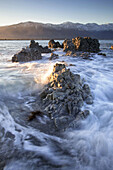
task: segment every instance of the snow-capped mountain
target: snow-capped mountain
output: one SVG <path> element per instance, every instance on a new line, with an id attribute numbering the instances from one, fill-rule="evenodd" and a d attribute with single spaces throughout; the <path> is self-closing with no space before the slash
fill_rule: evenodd
<path id="1" fill-rule="evenodd" d="M 64 23 L 56 25 L 51 24 L 47 24 L 47 26 L 49 26 L 59 28 L 75 29 L 77 29 L 89 31 L 103 31 L 108 30 L 106 31 L 113 30 L 113 23 L 103 24 L 99 25 L 95 23 L 89 23 L 85 24 L 77 23 L 68 22 L 64 22 Z"/>
<path id="2" fill-rule="evenodd" d="M 78 36 L 91 36 L 92 38 L 105 39 L 113 39 L 113 23 L 103 24 L 99 25 L 95 23 L 90 23 L 84 24 L 78 23 L 66 22 L 59 24 L 55 24 L 47 23 L 47 24 L 35 22 L 30 22 L 23 22 L 21 23 L 8 26 L 1 26 L 0 29 L 0 39 L 52 39 L 50 38 L 59 39 L 72 38 Z"/>
<path id="3" fill-rule="evenodd" d="M 22 23 L 17 24 L 16 23 L 15 28 L 19 26 L 26 27 L 35 27 L 36 29 L 40 26 L 42 26 L 48 28 L 63 29 L 61 28 L 70 29 L 78 29 L 88 31 L 107 31 L 112 30 L 113 32 L 113 23 L 103 24 L 99 25 L 95 23 L 89 23 L 85 24 L 77 23 L 70 22 L 66 22 L 59 24 L 52 24 L 48 23 L 46 24 L 34 22 L 24 22 Z"/>

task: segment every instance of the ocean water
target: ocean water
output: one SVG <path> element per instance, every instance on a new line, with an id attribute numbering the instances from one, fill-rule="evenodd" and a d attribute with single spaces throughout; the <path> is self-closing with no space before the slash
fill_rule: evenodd
<path id="1" fill-rule="evenodd" d="M 59 59 L 52 61 L 48 60 L 51 54 L 43 54 L 43 60 L 35 61 L 24 63 L 12 63 L 11 60 L 12 56 L 23 48 L 29 45 L 30 41 L 0 41 L 0 169 L 9 170 L 23 170 L 50 169 L 65 170 L 69 169 L 74 170 L 113 170 L 113 50 L 110 50 L 110 46 L 113 45 L 113 41 L 101 40 L 100 43 L 101 52 L 107 54 L 104 56 L 94 54 L 90 61 L 80 58 L 76 58 L 64 56 L 65 53 L 60 49 L 55 52 L 60 55 Z M 88 83 L 94 98 L 94 103 L 91 105 L 84 104 L 84 108 L 90 110 L 90 114 L 86 119 L 81 121 L 80 128 L 69 131 L 65 131 L 62 135 L 54 135 L 44 130 L 48 117 L 38 118 L 29 123 L 27 120 L 28 116 L 32 110 L 39 109 L 38 96 L 43 87 L 47 82 L 47 77 L 52 71 L 53 65 L 57 62 L 61 62 L 63 61 L 68 64 L 66 65 L 73 64 L 76 66 L 68 66 L 72 72 L 80 74 L 82 79 Z M 46 46 L 49 42 L 43 39 L 42 41 L 38 41 L 41 45 Z"/>

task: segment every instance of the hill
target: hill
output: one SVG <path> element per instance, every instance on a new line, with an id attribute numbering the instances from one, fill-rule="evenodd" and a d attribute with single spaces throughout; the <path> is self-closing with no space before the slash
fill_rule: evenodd
<path id="1" fill-rule="evenodd" d="M 60 24 L 47 24 L 32 22 L 24 22 L 18 24 L 7 26 L 1 26 L 0 29 L 0 39 L 4 39 L 2 40 L 9 39 L 9 40 L 16 39 L 27 39 L 60 39 L 71 38 L 79 36 L 86 37 L 84 36 L 89 36 L 93 38 L 102 39 L 113 39 L 113 23 L 99 25 L 95 23 L 82 24 L 78 23 L 67 22 Z"/>

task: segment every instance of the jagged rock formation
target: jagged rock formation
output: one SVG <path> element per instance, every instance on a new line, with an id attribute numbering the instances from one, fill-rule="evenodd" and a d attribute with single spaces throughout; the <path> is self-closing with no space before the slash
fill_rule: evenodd
<path id="1" fill-rule="evenodd" d="M 80 37 L 76 37 L 74 40 L 74 38 L 71 40 L 64 40 L 63 45 L 64 48 L 63 49 L 65 52 L 70 51 L 74 52 L 76 51 L 91 52 L 99 52 L 99 47 L 100 45 L 97 39 L 93 39 L 89 37 L 83 37 L 85 38 Z"/>
<path id="2" fill-rule="evenodd" d="M 24 48 L 17 54 L 15 54 L 12 58 L 12 62 L 26 62 L 36 60 L 42 59 L 41 52 L 37 49 L 31 48 L 33 49 L 26 48 L 25 50 Z"/>
<path id="3" fill-rule="evenodd" d="M 51 39 L 48 44 L 48 47 L 51 48 L 62 48 L 62 47 L 58 41 L 56 42 L 52 39 Z"/>
<path id="4" fill-rule="evenodd" d="M 40 45 L 38 44 L 40 43 L 33 41 L 35 40 L 31 40 L 29 48 L 34 49 L 35 48 L 36 49 L 40 49 L 38 50 L 42 53 L 51 53 L 51 51 L 47 46 L 43 47 Z"/>
<path id="5" fill-rule="evenodd" d="M 48 47 L 44 47 L 40 46 L 38 42 L 37 43 L 33 40 L 31 40 L 31 42 L 29 46 L 30 47 L 23 48 L 19 53 L 15 54 L 12 58 L 12 62 L 25 62 L 29 61 L 38 60 L 42 59 L 41 53 L 47 53 L 51 52 L 50 48 L 49 50 Z"/>
<path id="6" fill-rule="evenodd" d="M 48 112 L 51 116 L 51 117 L 54 121 L 55 125 L 59 130 L 64 129 L 70 126 L 76 126 L 75 124 L 76 120 L 78 120 L 82 115 L 82 117 L 86 117 L 89 113 L 90 112 L 86 110 L 83 112 L 81 112 L 81 108 L 85 101 L 87 104 L 91 104 L 94 102 L 93 101 L 89 86 L 87 84 L 83 84 L 79 74 L 73 74 L 70 70 L 66 68 L 64 64 L 60 64 L 56 63 L 53 69 L 53 71 L 49 78 L 49 82 L 46 86 L 44 90 L 40 95 L 41 98 L 46 112 Z"/>

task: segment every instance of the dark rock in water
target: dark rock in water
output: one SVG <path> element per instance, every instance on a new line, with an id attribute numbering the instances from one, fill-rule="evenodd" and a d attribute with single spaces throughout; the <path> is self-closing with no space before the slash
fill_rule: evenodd
<path id="1" fill-rule="evenodd" d="M 68 56 L 77 57 L 81 57 L 83 59 L 91 59 L 91 56 L 89 52 L 77 52 L 71 51 L 67 51 L 65 55 Z"/>
<path id="2" fill-rule="evenodd" d="M 101 51 L 99 49 L 99 47 L 100 45 L 97 39 L 93 39 L 89 37 L 83 37 L 85 38 L 80 37 L 76 37 L 74 40 L 74 38 L 71 40 L 64 40 L 63 44 L 64 48 L 63 50 L 66 52 L 69 51 L 74 51 L 72 52 L 76 51 L 91 52 L 95 52 L 93 53 Z"/>
<path id="3" fill-rule="evenodd" d="M 38 44 L 40 43 L 33 41 L 35 40 L 31 40 L 29 47 L 30 48 L 35 49 L 33 48 L 37 49 L 42 53 L 51 53 L 51 51 L 47 46 L 43 47 L 40 45 Z"/>
<path id="4" fill-rule="evenodd" d="M 93 103 L 93 99 L 91 95 L 89 94 L 91 94 L 90 89 L 88 85 L 89 84 L 84 84 L 83 88 L 82 89 L 82 94 L 83 98 L 86 102 L 88 104 L 92 104 Z"/>
<path id="5" fill-rule="evenodd" d="M 113 51 L 113 44 L 110 49 L 112 49 Z"/>
<path id="6" fill-rule="evenodd" d="M 38 110 L 39 111 L 35 111 L 31 112 L 31 115 L 29 115 L 28 120 L 31 121 L 37 117 L 35 116 L 41 116 L 41 118 L 44 114 L 42 111 Z"/>
<path id="7" fill-rule="evenodd" d="M 54 40 L 52 39 L 51 39 L 48 44 L 48 47 L 51 48 L 56 48 L 56 44 Z"/>
<path id="8" fill-rule="evenodd" d="M 69 64 L 69 66 L 77 66 L 74 64 Z"/>
<path id="9" fill-rule="evenodd" d="M 51 60 L 58 59 L 59 58 L 58 55 L 59 54 L 51 53 L 51 57 L 48 59 Z"/>
<path id="10" fill-rule="evenodd" d="M 106 54 L 104 53 L 98 53 L 98 55 L 106 56 Z"/>
<path id="11" fill-rule="evenodd" d="M 61 130 L 64 129 L 62 130 L 66 129 L 69 124 L 73 121 L 74 117 L 72 116 L 60 116 L 62 117 L 58 117 L 54 119 L 54 121 L 55 125 L 58 130 Z"/>
<path id="12" fill-rule="evenodd" d="M 82 113 L 85 119 L 90 113 L 89 110 L 84 110 Z"/>
<path id="13" fill-rule="evenodd" d="M 62 48 L 62 44 L 61 46 L 60 43 L 57 41 L 56 43 L 53 39 L 51 39 L 48 44 L 48 47 L 51 48 Z"/>
<path id="14" fill-rule="evenodd" d="M 63 45 L 63 51 L 67 52 L 68 51 L 73 51 L 71 52 L 75 51 L 75 47 L 72 41 L 73 40 L 64 40 Z"/>
<path id="15" fill-rule="evenodd" d="M 12 58 L 12 62 L 25 62 L 29 61 L 38 60 L 42 59 L 41 53 L 38 49 L 32 48 L 34 49 L 30 48 L 32 49 L 27 48 L 26 49 L 22 49 L 19 53 L 14 55 Z"/>
<path id="16" fill-rule="evenodd" d="M 97 39 L 93 39 L 89 37 L 83 37 L 85 38 L 79 37 L 74 38 L 76 39 L 72 39 L 72 41 L 75 46 L 76 50 L 80 51 L 97 52 L 99 51 L 99 47 L 100 45 Z"/>
<path id="17" fill-rule="evenodd" d="M 85 53 L 81 53 L 80 57 L 82 57 L 84 59 L 90 59 L 90 57 L 91 57 L 89 52 L 83 52 Z"/>
<path id="18" fill-rule="evenodd" d="M 48 46 L 42 47 L 43 46 L 39 46 L 40 48 L 41 53 L 51 53 L 51 49 L 48 48 Z"/>
<path id="19" fill-rule="evenodd" d="M 49 82 L 46 86 L 44 90 L 40 95 L 41 99 L 42 99 L 43 107 L 44 107 L 46 112 L 48 112 L 51 117 L 54 121 L 56 127 L 60 130 L 67 128 L 72 121 L 76 119 L 81 111 L 81 107 L 83 106 L 85 100 L 87 104 L 91 104 L 92 102 L 92 97 L 89 86 L 87 84 L 83 84 L 79 74 L 73 74 L 69 69 L 68 70 L 64 64 L 60 64 L 56 63 L 54 66 L 53 71 L 50 76 L 49 78 Z M 84 115 L 88 115 L 89 114 L 84 111 Z M 88 116 L 84 116 L 84 118 L 86 117 Z"/>
<path id="20" fill-rule="evenodd" d="M 36 44 L 34 40 L 31 40 L 29 47 L 23 48 L 19 53 L 15 54 L 12 58 L 12 62 L 25 62 L 29 61 L 38 60 L 42 59 L 41 53 L 47 53 L 51 52 L 50 48 L 49 50 L 48 47 L 44 47 L 40 46 L 38 42 Z"/>
<path id="21" fill-rule="evenodd" d="M 65 56 L 74 56 L 72 55 L 76 53 L 73 53 L 73 51 L 70 51 L 70 50 L 66 52 Z M 75 55 L 75 56 L 76 56 L 77 55 Z"/>
<path id="22" fill-rule="evenodd" d="M 56 47 L 59 48 L 61 48 L 61 46 L 59 42 L 57 40 L 56 45 Z"/>
<path id="23" fill-rule="evenodd" d="M 37 41 L 37 43 L 33 40 L 31 40 L 29 47 L 30 48 L 38 48 L 39 47 L 39 43 Z"/>
<path id="24" fill-rule="evenodd" d="M 85 100 L 87 104 L 93 104 L 93 100 L 92 96 L 88 96 Z"/>

